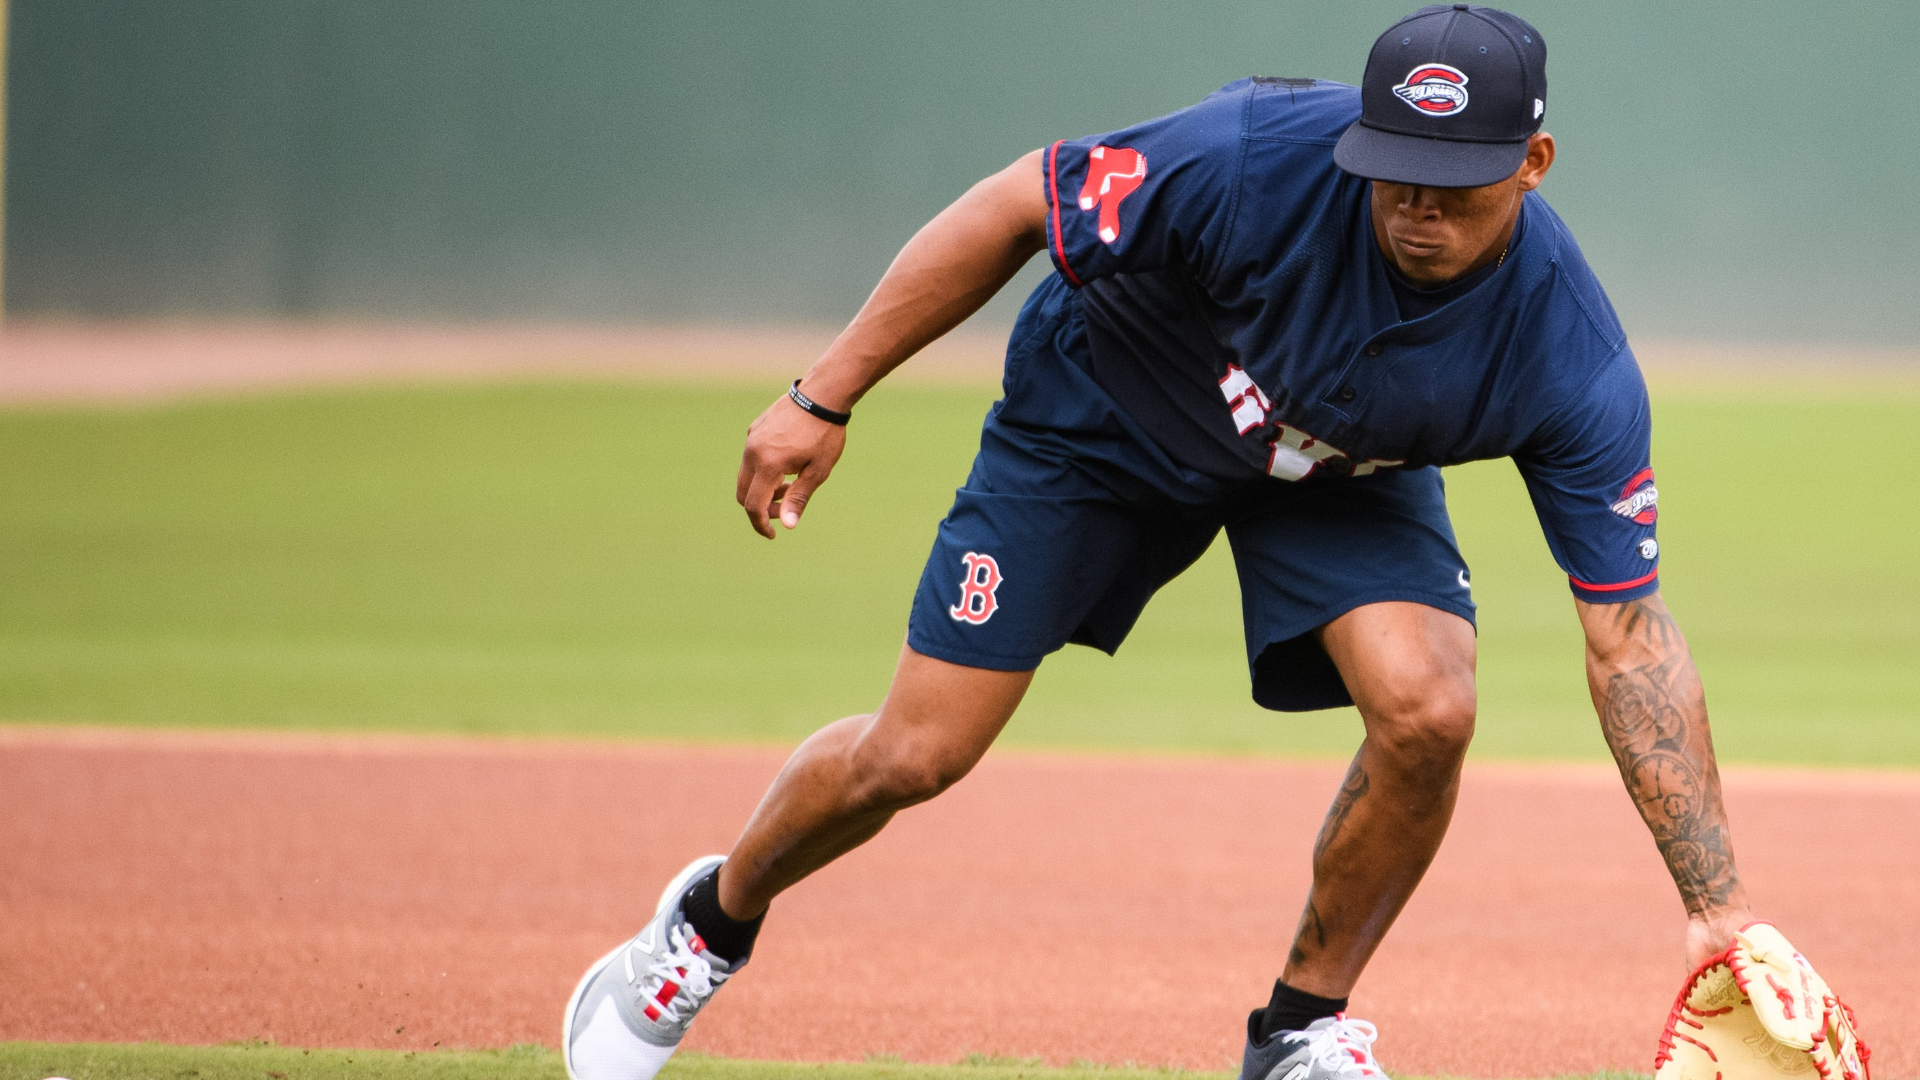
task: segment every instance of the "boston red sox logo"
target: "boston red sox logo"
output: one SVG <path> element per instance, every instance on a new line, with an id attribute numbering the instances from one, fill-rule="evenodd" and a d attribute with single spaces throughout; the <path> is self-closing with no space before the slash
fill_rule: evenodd
<path id="1" fill-rule="evenodd" d="M 1641 525 L 1653 524 L 1657 520 L 1658 512 L 1657 507 L 1658 491 L 1654 484 L 1654 474 L 1651 468 L 1640 470 L 1623 488 L 1619 499 L 1609 507 L 1615 514 Z"/>
<path id="2" fill-rule="evenodd" d="M 1426 114 L 1436 116 L 1452 116 L 1464 110 L 1468 103 L 1468 94 L 1465 88 L 1468 78 L 1462 71 L 1448 65 L 1435 63 L 1423 65 L 1412 70 L 1402 83 L 1392 88 L 1393 93 L 1412 107 Z"/>
<path id="3" fill-rule="evenodd" d="M 1144 154 L 1129 148 L 1114 148 L 1098 144 L 1090 152 L 1086 179 L 1078 196 L 1079 207 L 1084 211 L 1093 211 L 1098 206 L 1098 234 L 1103 241 L 1111 246 L 1120 236 L 1119 207 L 1122 201 L 1141 186 L 1147 174 L 1147 163 Z"/>
<path id="4" fill-rule="evenodd" d="M 996 591 L 1003 581 L 997 562 L 992 556 L 969 551 L 964 556 L 965 573 L 961 585 L 962 593 L 959 603 L 949 608 L 950 616 L 955 620 L 977 625 L 985 623 L 997 609 Z"/>

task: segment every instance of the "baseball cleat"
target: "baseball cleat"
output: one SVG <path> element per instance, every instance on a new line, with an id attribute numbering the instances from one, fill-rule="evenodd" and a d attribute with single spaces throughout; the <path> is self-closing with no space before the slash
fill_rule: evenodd
<path id="1" fill-rule="evenodd" d="M 603 957 L 586 972 L 570 998 L 563 1019 L 563 1060 L 570 1080 L 652 1080 L 671 1057 L 693 1019 L 719 986 L 737 970 L 711 952 L 681 913 L 682 900 L 691 887 L 725 861 L 724 855 L 699 858 L 680 872 L 665 888 L 652 920 L 634 937 Z"/>
<path id="2" fill-rule="evenodd" d="M 1372 1054 L 1372 1047 L 1378 1032 L 1371 1022 L 1348 1019 L 1341 1014 L 1315 1021 L 1304 1030 L 1276 1032 L 1264 1045 L 1248 1039 L 1239 1080 L 1388 1080 Z"/>

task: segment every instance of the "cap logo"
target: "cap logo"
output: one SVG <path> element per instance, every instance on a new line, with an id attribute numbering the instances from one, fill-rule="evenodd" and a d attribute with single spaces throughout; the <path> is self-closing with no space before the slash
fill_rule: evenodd
<path id="1" fill-rule="evenodd" d="M 1468 78 L 1462 71 L 1448 65 L 1434 63 L 1420 66 L 1412 70 L 1402 83 L 1392 88 L 1394 94 L 1416 110 L 1431 116 L 1451 116 L 1462 112 L 1468 105 L 1468 94 L 1465 88 Z"/>

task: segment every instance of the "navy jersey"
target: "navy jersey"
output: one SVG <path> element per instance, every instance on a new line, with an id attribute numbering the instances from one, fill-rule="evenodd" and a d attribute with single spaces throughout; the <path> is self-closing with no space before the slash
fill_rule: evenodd
<path id="1" fill-rule="evenodd" d="M 1373 237 L 1368 183 L 1337 168 L 1331 148 L 1361 111 L 1358 88 L 1313 80 L 1253 79 L 1232 83 L 1189 109 L 1110 134 L 1056 143 L 1044 155 L 1049 255 L 1083 310 L 1093 377 L 1170 456 L 1193 471 L 1224 479 L 1267 473 L 1282 480 L 1320 483 L 1387 470 L 1511 456 L 1523 475 L 1551 551 L 1581 600 L 1623 602 L 1657 589 L 1656 492 L 1649 460 L 1650 418 L 1645 386 L 1616 315 L 1566 227 L 1536 192 L 1525 195 L 1520 223 L 1501 265 L 1441 304 L 1414 304 L 1404 320 L 1391 269 Z"/>

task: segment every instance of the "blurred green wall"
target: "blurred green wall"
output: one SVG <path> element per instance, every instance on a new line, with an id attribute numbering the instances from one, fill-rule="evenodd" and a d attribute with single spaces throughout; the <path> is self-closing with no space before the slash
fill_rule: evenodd
<path id="1" fill-rule="evenodd" d="M 1050 139 L 1103 130 L 1180 107 L 1225 81 L 1254 72 L 1357 80 L 1369 41 L 1413 0 L 1114 0 L 756 3 L 727 0 L 12 0 L 6 301 L 17 314 L 832 320 L 848 315 L 910 231 L 976 178 Z M 1548 38 L 1553 90 L 1547 119 L 1563 150 L 1546 194 L 1572 223 L 1636 333 L 1920 344 L 1920 216 L 1912 212 L 1920 133 L 1907 63 L 1920 39 L 1920 4 L 1901 0 L 1821 5 L 1770 0 L 1514 0 Z"/>

